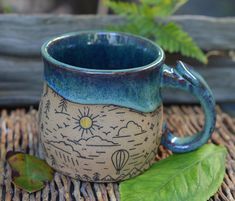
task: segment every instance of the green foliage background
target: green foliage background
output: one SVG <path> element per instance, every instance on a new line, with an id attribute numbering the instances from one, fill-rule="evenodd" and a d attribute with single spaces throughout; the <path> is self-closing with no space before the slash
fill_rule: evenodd
<path id="1" fill-rule="evenodd" d="M 207 58 L 202 51 L 188 34 L 182 30 L 180 26 L 173 22 L 163 22 L 170 16 L 180 7 L 188 1 L 186 0 L 139 0 L 139 3 L 118 2 L 111 0 L 105 0 L 106 5 L 113 10 L 116 14 L 121 15 L 126 17 L 128 21 L 125 24 L 113 27 L 110 28 L 115 31 L 120 31 L 127 32 L 140 35 L 148 38 L 154 41 L 162 47 L 166 51 L 173 53 L 178 52 L 185 56 L 191 57 L 196 59 L 203 63 L 207 63 Z"/>

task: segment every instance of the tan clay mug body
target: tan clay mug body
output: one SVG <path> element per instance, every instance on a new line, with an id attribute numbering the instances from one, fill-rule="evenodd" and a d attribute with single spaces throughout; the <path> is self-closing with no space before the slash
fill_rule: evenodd
<path id="1" fill-rule="evenodd" d="M 210 90 L 201 76 L 193 70 L 188 68 L 184 63 L 179 62 L 176 68 L 170 68 L 164 64 L 164 53 L 160 47 L 148 40 L 140 37 L 122 33 L 102 32 L 80 32 L 67 34 L 51 40 L 43 45 L 42 52 L 44 63 L 44 88 L 39 109 L 39 125 L 41 142 L 45 152 L 46 162 L 56 170 L 74 178 L 86 181 L 103 182 L 113 182 L 127 179 L 135 176 L 149 168 L 154 161 L 160 143 L 175 152 L 186 152 L 196 149 L 207 141 L 214 129 L 215 120 L 214 101 Z M 178 88 L 188 91 L 197 97 L 204 108 L 206 120 L 203 131 L 191 137 L 181 138 L 174 136 L 165 126 L 163 130 L 163 109 L 160 89 L 165 86 Z"/>

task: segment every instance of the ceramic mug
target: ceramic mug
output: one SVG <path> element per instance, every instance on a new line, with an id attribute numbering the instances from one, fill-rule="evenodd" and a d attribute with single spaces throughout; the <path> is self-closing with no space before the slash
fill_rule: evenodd
<path id="1" fill-rule="evenodd" d="M 195 149 L 207 142 L 213 132 L 215 124 L 215 103 L 211 91 L 206 83 L 199 74 L 182 62 L 178 62 L 175 69 L 164 64 L 164 52 L 158 45 L 144 38 L 124 33 L 104 32 L 79 32 L 77 33 L 70 33 L 53 39 L 45 43 L 42 47 L 42 53 L 44 64 L 44 89 L 40 103 L 39 116 L 40 139 L 45 152 L 45 157 L 48 164 L 58 171 L 77 179 L 95 182 L 114 182 L 134 177 L 150 167 L 154 162 L 158 147 L 160 143 L 174 152 L 187 152 Z M 176 137 L 165 126 L 162 133 L 163 121 L 163 109 L 161 91 L 163 87 L 170 87 L 185 90 L 198 98 L 205 112 L 205 126 L 201 132 L 189 137 Z"/>

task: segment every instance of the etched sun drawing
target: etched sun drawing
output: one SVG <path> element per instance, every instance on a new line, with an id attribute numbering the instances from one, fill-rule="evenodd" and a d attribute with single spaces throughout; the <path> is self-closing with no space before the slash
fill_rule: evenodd
<path id="1" fill-rule="evenodd" d="M 97 130 L 95 129 L 100 127 L 99 126 L 97 123 L 96 118 L 100 116 L 99 115 L 95 115 L 90 113 L 90 108 L 85 106 L 82 112 L 79 108 L 78 110 L 79 114 L 78 113 L 77 118 L 73 117 L 73 118 L 75 121 L 75 127 L 72 128 L 75 129 L 79 129 L 77 130 L 81 132 L 81 137 L 83 137 L 83 134 L 89 134 L 93 135 L 93 131 Z"/>

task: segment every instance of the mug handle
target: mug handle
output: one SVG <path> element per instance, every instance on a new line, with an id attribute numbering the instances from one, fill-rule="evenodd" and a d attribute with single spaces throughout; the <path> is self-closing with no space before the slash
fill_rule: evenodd
<path id="1" fill-rule="evenodd" d="M 189 68 L 186 64 L 181 61 L 178 61 L 175 69 L 164 64 L 162 67 L 161 88 L 167 87 L 181 89 L 190 93 L 196 97 L 200 102 L 204 111 L 205 115 L 205 123 L 204 127 L 202 131 L 192 136 L 184 137 L 177 137 L 170 132 L 166 125 L 164 126 L 163 131 L 162 139 L 161 143 L 167 148 L 172 151 L 178 153 L 188 152 L 196 149 L 206 143 L 214 131 L 216 119 L 215 102 L 211 91 L 209 87 L 203 78 L 196 72 L 191 68 Z"/>

